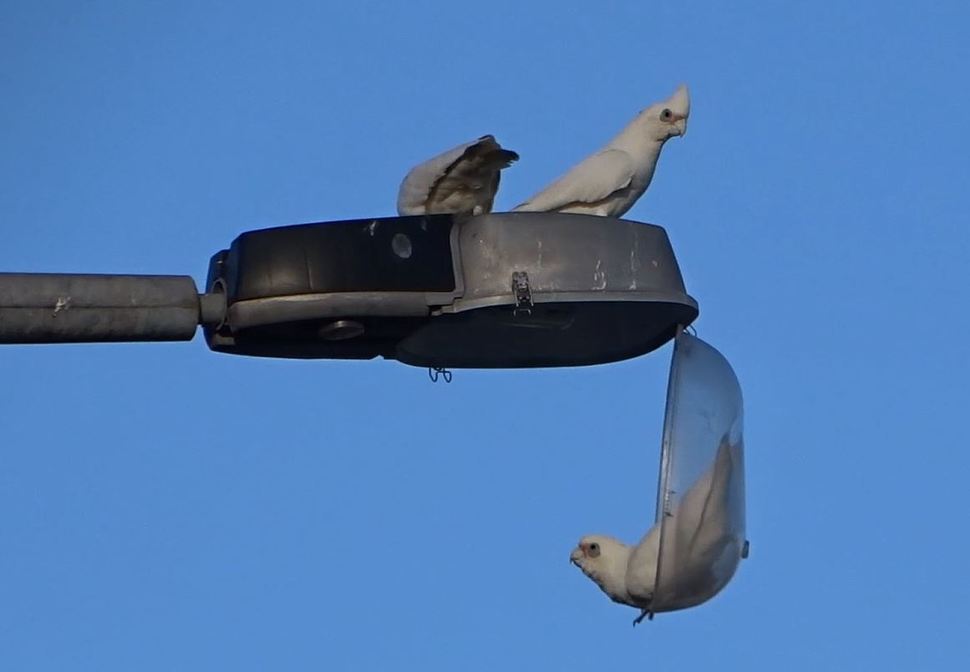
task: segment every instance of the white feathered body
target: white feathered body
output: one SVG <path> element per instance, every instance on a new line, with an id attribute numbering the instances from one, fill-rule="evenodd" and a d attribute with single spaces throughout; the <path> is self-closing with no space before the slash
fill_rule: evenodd
<path id="1" fill-rule="evenodd" d="M 582 161 L 558 179 L 513 210 L 525 212 L 557 212 L 619 217 L 626 213 L 645 192 L 652 181 L 661 151 L 668 138 L 684 134 L 689 113 L 689 97 L 686 87 L 681 86 L 669 99 L 653 105 L 640 112 L 625 128 L 600 150 Z"/>
<path id="2" fill-rule="evenodd" d="M 635 120 L 624 131 L 600 151 L 588 157 L 545 189 L 514 209 L 515 211 L 556 212 L 618 217 L 626 213 L 645 192 L 652 180 L 663 143 L 635 137 Z"/>
<path id="3" fill-rule="evenodd" d="M 727 500 L 736 465 L 729 445 L 725 443 L 720 447 L 714 463 L 686 492 L 676 508 L 671 512 L 674 534 L 687 535 L 676 544 L 684 551 L 677 559 L 677 566 L 671 570 L 676 578 L 675 589 L 689 594 L 698 584 L 703 585 L 720 557 L 727 553 L 740 553 L 731 534 L 730 508 Z M 661 526 L 659 522 L 652 526 L 636 546 L 631 547 L 611 537 L 600 535 L 590 535 L 583 537 L 569 558 L 614 601 L 647 610 L 651 609 L 656 583 Z M 597 546 L 595 557 L 590 551 L 592 544 Z"/>

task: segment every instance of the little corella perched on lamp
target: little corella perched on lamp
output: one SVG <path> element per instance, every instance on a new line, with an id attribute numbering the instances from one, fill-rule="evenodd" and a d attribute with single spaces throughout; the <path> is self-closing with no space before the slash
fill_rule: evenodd
<path id="1" fill-rule="evenodd" d="M 643 110 L 616 136 L 601 150 L 583 160 L 564 175 L 514 209 L 523 212 L 554 212 L 588 214 L 612 217 L 620 217 L 629 210 L 647 189 L 652 179 L 664 143 L 672 137 L 684 135 L 690 110 L 690 101 L 687 87 L 682 85 L 672 96 Z"/>

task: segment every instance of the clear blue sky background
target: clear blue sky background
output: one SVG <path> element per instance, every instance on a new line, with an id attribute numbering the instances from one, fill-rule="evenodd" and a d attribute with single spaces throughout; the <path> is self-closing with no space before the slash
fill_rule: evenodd
<path id="1" fill-rule="evenodd" d="M 496 209 L 509 208 L 599 146 L 641 109 L 687 81 L 694 97 L 689 133 L 668 143 L 652 188 L 627 216 L 667 227 L 691 292 L 702 305 L 698 331 L 732 360 L 746 393 L 750 557 L 725 591 L 709 604 L 631 629 L 634 610 L 612 604 L 566 560 L 580 534 L 599 530 L 634 541 L 652 520 L 669 347 L 631 362 L 574 370 L 457 372 L 452 385 L 430 384 L 424 371 L 391 362 L 272 361 L 215 355 L 203 343 L 0 347 L 0 667 L 6 670 L 533 669 L 956 669 L 968 654 L 968 455 L 965 418 L 970 398 L 967 72 L 970 16 L 966 3 L 487 2 L 31 2 L 0 3 L 0 269 L 8 271 L 183 273 L 203 282 L 208 257 L 244 230 L 291 223 L 393 214 L 398 183 L 410 165 L 454 144 L 491 132 L 523 157 L 505 176 Z"/>

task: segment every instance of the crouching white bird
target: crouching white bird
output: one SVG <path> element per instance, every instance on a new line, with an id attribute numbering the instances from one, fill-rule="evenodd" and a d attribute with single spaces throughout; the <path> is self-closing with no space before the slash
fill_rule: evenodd
<path id="1" fill-rule="evenodd" d="M 502 148 L 492 135 L 485 135 L 472 142 L 462 144 L 446 151 L 412 168 L 406 176 L 399 189 L 397 208 L 399 215 L 449 214 L 476 215 L 490 212 L 500 181 L 500 172 L 519 158 L 516 152 Z"/>
<path id="2" fill-rule="evenodd" d="M 685 134 L 690 108 L 688 89 L 682 84 L 671 97 L 643 110 L 616 136 L 602 149 L 582 161 L 564 175 L 517 207 L 514 211 L 529 211 L 575 213 L 614 217 L 619 217 L 628 211 L 647 189 L 652 179 L 663 146 L 669 138 Z"/>
<path id="3" fill-rule="evenodd" d="M 736 559 L 742 555 L 742 540 L 737 538 L 738 530 L 732 529 L 730 496 L 736 471 L 741 468 L 733 446 L 725 439 L 721 443 L 714 463 L 687 491 L 676 508 L 667 515 L 672 519 L 664 535 L 671 534 L 670 544 L 676 544 L 676 566 L 663 574 L 671 584 L 665 586 L 666 598 L 687 607 L 707 600 L 724 585 L 723 577 L 714 576 L 724 558 L 729 555 Z M 570 555 L 570 561 L 578 567 L 613 601 L 638 608 L 641 612 L 634 625 L 653 612 L 661 526 L 657 522 L 634 548 L 612 537 L 601 535 L 585 535 Z"/>

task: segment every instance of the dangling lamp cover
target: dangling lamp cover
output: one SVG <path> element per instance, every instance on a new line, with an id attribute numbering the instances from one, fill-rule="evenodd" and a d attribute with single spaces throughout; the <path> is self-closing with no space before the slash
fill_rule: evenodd
<path id="1" fill-rule="evenodd" d="M 676 338 L 670 373 L 663 438 L 656 524 L 661 528 L 652 612 L 674 611 L 698 605 L 712 598 L 731 580 L 741 559 L 746 556 L 742 394 L 737 377 L 724 356 L 711 345 L 683 331 Z"/>

